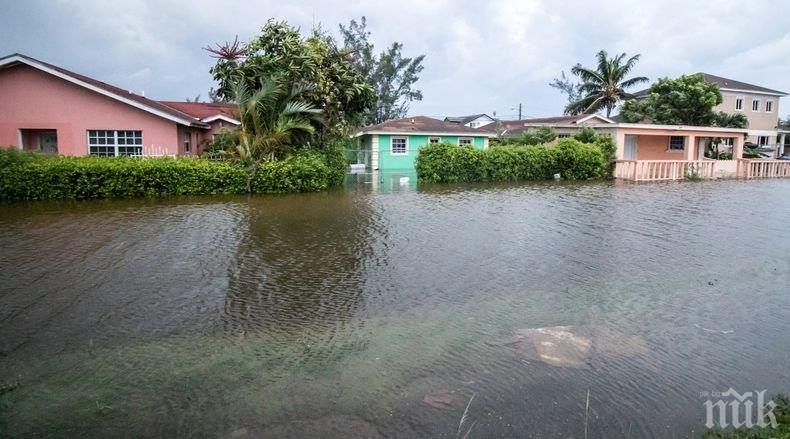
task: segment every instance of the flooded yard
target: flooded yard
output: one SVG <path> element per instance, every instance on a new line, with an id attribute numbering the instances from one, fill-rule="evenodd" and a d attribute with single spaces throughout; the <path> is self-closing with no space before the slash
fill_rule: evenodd
<path id="1" fill-rule="evenodd" d="M 462 416 L 469 409 L 460 435 L 471 429 L 470 437 L 583 437 L 586 422 L 590 437 L 687 437 L 704 430 L 703 392 L 768 390 L 768 395 L 790 389 L 790 180 L 641 184 L 610 183 L 437 186 L 360 185 L 327 193 L 273 196 L 7 204 L 0 207 L 0 435 L 6 436 L 413 437 L 457 437 Z"/>

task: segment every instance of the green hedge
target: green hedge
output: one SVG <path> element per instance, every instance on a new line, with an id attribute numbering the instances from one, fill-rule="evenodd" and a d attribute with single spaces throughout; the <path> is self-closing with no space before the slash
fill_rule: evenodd
<path id="1" fill-rule="evenodd" d="M 554 145 L 518 146 L 496 146 L 483 150 L 443 143 L 428 145 L 421 149 L 416 160 L 416 171 L 420 182 L 468 182 L 528 180 L 551 179 L 555 173 L 560 173 L 563 178 L 573 180 L 599 179 L 606 178 L 609 167 L 608 152 L 604 150 L 606 145 L 586 144 L 573 139 L 561 139 Z"/>
<path id="2" fill-rule="evenodd" d="M 0 199 L 12 200 L 76 199 L 219 194 L 240 194 L 246 192 L 248 175 L 245 169 L 231 162 L 219 162 L 196 158 L 178 158 L 72 157 L 50 156 L 20 151 L 8 148 L 0 148 Z M 251 191 L 257 193 L 273 193 L 318 191 L 342 183 L 342 177 L 345 173 L 345 161 L 338 160 L 330 151 L 323 155 L 307 153 L 268 163 L 264 163 L 250 180 Z"/>

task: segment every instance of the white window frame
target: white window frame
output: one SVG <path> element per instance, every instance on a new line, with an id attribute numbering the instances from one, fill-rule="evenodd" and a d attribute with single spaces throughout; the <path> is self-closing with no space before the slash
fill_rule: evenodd
<path id="1" fill-rule="evenodd" d="M 764 136 L 760 135 L 762 136 L 757 136 L 757 145 L 760 146 L 765 146 L 769 145 L 770 141 L 770 136 Z M 760 141 L 764 138 L 765 139 L 765 143 L 763 143 Z"/>
<path id="2" fill-rule="evenodd" d="M 766 100 L 765 105 L 765 112 L 768 113 L 772 113 L 773 111 L 773 105 L 774 101 L 772 100 Z"/>
<path id="3" fill-rule="evenodd" d="M 93 155 L 91 152 L 91 147 L 105 147 L 112 146 L 114 149 L 114 153 L 112 156 L 116 157 L 120 156 L 141 157 L 144 144 L 143 130 L 117 130 L 95 129 L 86 130 L 86 142 L 88 155 Z M 124 135 L 119 137 L 119 132 L 127 132 L 140 133 L 140 143 L 131 145 L 127 144 L 121 145 L 119 143 L 119 138 L 129 139 Z M 112 133 L 112 137 L 108 136 L 102 136 L 102 138 L 107 139 L 113 138 L 113 145 L 94 143 L 91 143 L 91 137 L 99 138 L 98 133 L 100 131 L 107 133 Z M 137 154 L 119 154 L 119 147 L 128 147 L 126 146 L 139 147 L 141 153 Z M 96 132 L 97 136 L 91 136 L 91 132 Z M 107 156 L 97 154 L 95 156 Z M 136 138 L 133 134 L 133 139 Z"/>
<path id="4" fill-rule="evenodd" d="M 760 112 L 760 106 L 761 100 L 759 99 L 752 99 L 752 111 L 755 112 Z"/>
<path id="5" fill-rule="evenodd" d="M 390 154 L 394 156 L 404 156 L 408 155 L 409 147 L 409 136 L 394 136 L 390 138 Z M 400 153 L 399 151 L 398 153 L 394 152 L 394 140 L 404 140 L 404 152 Z"/>
<path id="6" fill-rule="evenodd" d="M 670 152 L 681 152 L 685 151 L 686 143 L 686 137 L 684 136 L 669 136 L 668 140 L 667 151 Z M 675 139 L 678 138 L 682 139 L 682 149 L 672 148 L 672 143 L 673 139 Z"/>
<path id="7" fill-rule="evenodd" d="M 462 140 L 469 140 L 468 146 L 474 146 L 474 138 L 472 137 L 458 137 L 458 141 L 457 139 L 458 145 L 459 146 L 468 145 L 464 143 L 462 143 Z"/>
<path id="8" fill-rule="evenodd" d="M 437 136 L 430 136 L 428 139 L 428 143 L 431 144 L 440 143 L 442 142 L 442 138 Z M 434 141 L 435 140 L 437 141 Z"/>
<path id="9" fill-rule="evenodd" d="M 743 96 L 736 96 L 735 101 L 735 111 L 738 111 L 743 112 L 744 110 L 743 105 L 744 107 L 745 97 Z M 740 108 L 739 106 L 740 103 Z"/>

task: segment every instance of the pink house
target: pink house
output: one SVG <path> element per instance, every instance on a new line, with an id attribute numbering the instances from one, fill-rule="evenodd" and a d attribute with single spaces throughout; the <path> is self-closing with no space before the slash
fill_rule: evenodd
<path id="1" fill-rule="evenodd" d="M 128 155 L 139 156 L 199 154 L 221 127 L 236 127 L 235 108 L 229 104 L 158 101 L 20 54 L 0 58 L 0 146 L 73 156 L 94 155 L 105 156 Z"/>

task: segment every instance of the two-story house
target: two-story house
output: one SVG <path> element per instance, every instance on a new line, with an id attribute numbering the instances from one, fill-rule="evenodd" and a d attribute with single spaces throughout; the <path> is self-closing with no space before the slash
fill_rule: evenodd
<path id="1" fill-rule="evenodd" d="M 708 83 L 718 84 L 724 101 L 712 110 L 721 111 L 731 114 L 742 113 L 748 118 L 748 133 L 746 142 L 762 146 L 784 145 L 786 133 L 779 128 L 779 102 L 781 97 L 787 96 L 787 93 L 739 81 L 704 73 L 700 73 Z M 643 90 L 634 94 L 638 97 L 647 96 L 648 90 Z"/>

